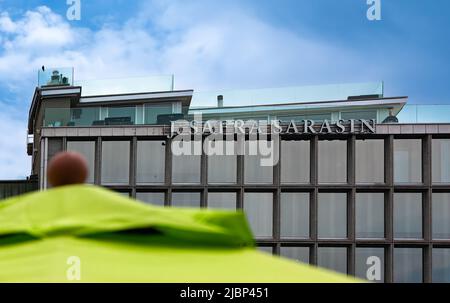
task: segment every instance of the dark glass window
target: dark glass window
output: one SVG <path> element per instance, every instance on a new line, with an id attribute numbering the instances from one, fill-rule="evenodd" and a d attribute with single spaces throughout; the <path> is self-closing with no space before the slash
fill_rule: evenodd
<path id="1" fill-rule="evenodd" d="M 200 200 L 201 196 L 200 193 L 196 192 L 172 192 L 172 206 L 177 207 L 200 207 Z"/>
<path id="2" fill-rule="evenodd" d="M 129 184 L 130 151 L 130 141 L 103 141 L 102 144 L 101 179 L 103 185 L 122 185 Z"/>
<path id="3" fill-rule="evenodd" d="M 200 183 L 201 155 L 173 155 L 172 160 L 172 183 L 181 184 L 191 184 Z"/>
<path id="4" fill-rule="evenodd" d="M 397 238 L 416 238 L 414 239 L 422 238 L 422 193 L 394 193 L 394 237 Z"/>
<path id="5" fill-rule="evenodd" d="M 164 206 L 165 198 L 165 193 L 163 192 L 137 192 L 136 195 L 136 199 L 141 201 L 147 203 L 160 206 Z"/>
<path id="6" fill-rule="evenodd" d="M 281 183 L 310 183 L 310 141 L 281 141 Z"/>
<path id="7" fill-rule="evenodd" d="M 244 180 L 246 184 L 273 184 L 273 166 L 262 166 L 262 159 L 265 159 L 267 157 L 263 157 L 259 151 L 259 149 L 255 149 L 258 144 L 254 142 L 250 143 L 246 140 L 245 144 L 244 167 Z M 250 149 L 253 149 L 253 154 L 250 154 Z"/>
<path id="8" fill-rule="evenodd" d="M 137 141 L 137 154 L 136 177 L 136 182 L 140 184 L 164 183 L 165 177 L 165 141 Z"/>
<path id="9" fill-rule="evenodd" d="M 298 261 L 304 263 L 309 264 L 310 251 L 309 247 L 291 247 L 284 246 L 280 247 L 280 255 L 284 257 Z"/>
<path id="10" fill-rule="evenodd" d="M 384 238 L 384 193 L 356 193 L 355 201 L 356 223 L 356 238 Z"/>
<path id="11" fill-rule="evenodd" d="M 394 282 L 399 283 L 421 283 L 423 280 L 423 253 L 421 248 L 404 248 L 396 247 L 394 250 Z"/>
<path id="12" fill-rule="evenodd" d="M 92 125 L 94 121 L 98 121 L 100 118 L 100 107 L 89 107 L 85 108 L 72 108 L 71 111 L 71 120 L 68 125 L 69 126 L 90 126 Z"/>
<path id="13" fill-rule="evenodd" d="M 357 183 L 384 183 L 384 140 L 356 140 L 356 144 L 355 175 Z"/>
<path id="14" fill-rule="evenodd" d="M 450 139 L 432 139 L 432 177 L 433 183 L 450 183 Z"/>
<path id="15" fill-rule="evenodd" d="M 171 103 L 169 104 L 146 104 L 145 107 L 145 116 L 144 123 L 148 125 L 157 124 L 171 124 L 167 122 L 171 120 L 169 118 L 172 113 L 172 105 Z"/>
<path id="16" fill-rule="evenodd" d="M 290 121 L 301 122 L 304 120 L 312 120 L 316 123 L 319 123 L 325 120 L 331 121 L 331 113 L 318 113 L 316 114 L 312 113 L 308 113 L 310 114 L 298 115 L 291 115 L 279 116 L 277 117 L 280 121 L 285 123 Z"/>
<path id="17" fill-rule="evenodd" d="M 347 120 L 352 119 L 359 119 L 372 120 L 372 119 L 376 120 L 377 118 L 377 111 L 375 110 L 371 110 L 373 111 L 360 111 L 342 112 L 341 115 L 341 119 Z"/>
<path id="18" fill-rule="evenodd" d="M 432 278 L 433 282 L 438 283 L 450 283 L 450 248 L 433 248 L 432 257 Z"/>
<path id="19" fill-rule="evenodd" d="M 394 179 L 395 183 L 422 183 L 422 141 L 419 139 L 395 139 L 394 142 Z"/>
<path id="20" fill-rule="evenodd" d="M 318 175 L 320 183 L 347 183 L 347 141 L 341 140 L 336 140 L 332 141 L 319 141 L 318 154 Z"/>
<path id="21" fill-rule="evenodd" d="M 55 155 L 63 150 L 63 144 L 62 139 L 56 138 L 49 138 L 48 141 L 47 157 L 47 161 L 50 161 L 53 157 Z"/>
<path id="22" fill-rule="evenodd" d="M 433 239 L 450 239 L 450 193 L 432 193 L 432 227 Z"/>
<path id="23" fill-rule="evenodd" d="M 67 150 L 70 151 L 74 151 L 79 153 L 84 156 L 88 164 L 88 168 L 89 172 L 86 182 L 92 184 L 94 183 L 95 169 L 95 142 L 91 141 L 71 141 L 67 142 Z"/>
<path id="24" fill-rule="evenodd" d="M 318 234 L 319 238 L 347 238 L 347 193 L 324 193 L 320 192 L 318 195 Z"/>
<path id="25" fill-rule="evenodd" d="M 135 123 L 136 113 L 136 108 L 134 107 L 109 107 L 107 108 L 108 112 L 108 118 L 105 119 L 106 123 L 107 124 L 111 124 L 107 122 L 112 118 L 121 118 L 124 120 L 117 124 L 123 125 L 129 123 L 129 124 L 133 124 Z"/>
<path id="26" fill-rule="evenodd" d="M 213 184 L 232 184 L 236 183 L 237 179 L 237 156 L 235 150 L 235 142 L 225 141 L 225 140 L 221 142 L 223 148 L 217 148 L 220 154 L 216 155 L 208 155 L 208 183 Z M 234 154 L 230 154 L 232 150 Z"/>
<path id="27" fill-rule="evenodd" d="M 209 192 L 208 195 L 208 207 L 211 208 L 223 209 L 232 210 L 236 210 L 236 198 L 237 196 L 235 192 Z"/>
<path id="28" fill-rule="evenodd" d="M 365 279 L 376 282 L 384 282 L 385 265 L 384 256 L 384 248 L 364 247 L 357 247 L 355 251 L 355 264 L 356 276 L 360 278 Z"/>
<path id="29" fill-rule="evenodd" d="M 318 266 L 321 267 L 327 268 L 331 270 L 347 274 L 347 247 L 318 247 Z"/>
<path id="30" fill-rule="evenodd" d="M 255 237 L 272 237 L 273 219 L 273 193 L 260 193 L 246 192 L 244 195 L 244 209 L 249 223 Z"/>
<path id="31" fill-rule="evenodd" d="M 309 210 L 310 206 L 309 193 L 300 193 L 282 192 L 281 195 L 281 237 L 309 238 Z"/>

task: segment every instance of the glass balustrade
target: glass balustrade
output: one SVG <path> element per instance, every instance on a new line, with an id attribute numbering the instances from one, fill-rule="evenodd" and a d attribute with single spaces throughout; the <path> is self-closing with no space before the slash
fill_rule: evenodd
<path id="1" fill-rule="evenodd" d="M 397 116 L 399 123 L 450 123 L 450 104 L 431 105 L 419 104 L 406 104 Z"/>

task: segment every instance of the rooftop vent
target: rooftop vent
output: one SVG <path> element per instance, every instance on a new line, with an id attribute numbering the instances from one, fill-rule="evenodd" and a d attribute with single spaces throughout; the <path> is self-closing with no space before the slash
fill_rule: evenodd
<path id="1" fill-rule="evenodd" d="M 223 95 L 218 95 L 217 98 L 217 107 L 222 108 L 223 106 Z"/>

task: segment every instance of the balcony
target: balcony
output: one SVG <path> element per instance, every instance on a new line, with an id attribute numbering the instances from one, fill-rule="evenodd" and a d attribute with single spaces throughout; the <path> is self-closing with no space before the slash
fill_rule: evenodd
<path id="1" fill-rule="evenodd" d="M 52 69 L 38 70 L 38 87 L 59 86 L 73 86 L 73 68 L 50 68 Z"/>

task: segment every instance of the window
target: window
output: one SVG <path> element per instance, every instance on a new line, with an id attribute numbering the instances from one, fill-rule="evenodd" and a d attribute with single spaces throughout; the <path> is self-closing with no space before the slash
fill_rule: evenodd
<path id="1" fill-rule="evenodd" d="M 213 208 L 231 210 L 236 210 L 236 202 L 237 194 L 234 192 L 208 192 L 208 206 L 209 208 Z"/>
<path id="2" fill-rule="evenodd" d="M 450 183 L 450 139 L 432 139 L 432 177 L 433 183 Z"/>
<path id="3" fill-rule="evenodd" d="M 334 141 L 319 141 L 318 152 L 318 175 L 320 183 L 347 183 L 347 141 L 339 140 Z"/>
<path id="4" fill-rule="evenodd" d="M 261 155 L 258 148 L 259 142 L 255 141 L 246 141 L 245 144 L 244 167 L 244 180 L 246 184 L 273 184 L 273 166 L 261 166 L 261 160 L 266 158 Z M 250 150 L 254 154 L 250 156 Z"/>
<path id="5" fill-rule="evenodd" d="M 136 195 L 136 199 L 141 201 L 147 203 L 159 206 L 164 206 L 165 200 L 165 193 L 163 192 L 137 192 Z"/>
<path id="6" fill-rule="evenodd" d="M 309 264 L 310 255 L 310 251 L 309 247 L 293 247 L 283 246 L 281 247 L 280 248 L 280 255 L 284 257 L 298 261 L 304 263 Z"/>
<path id="7" fill-rule="evenodd" d="M 165 177 L 165 141 L 137 141 L 137 154 L 136 177 L 136 183 L 141 184 L 164 183 Z"/>
<path id="8" fill-rule="evenodd" d="M 225 141 L 225 140 L 218 144 L 223 144 L 223 148 L 219 150 L 221 154 L 219 155 L 208 155 L 208 183 L 213 184 L 232 184 L 236 183 L 237 179 L 237 157 L 235 151 L 235 141 Z M 232 150 L 234 154 L 230 156 L 231 152 L 225 153 Z"/>
<path id="9" fill-rule="evenodd" d="M 356 276 L 360 278 L 365 279 L 376 282 L 384 282 L 385 265 L 384 256 L 385 258 L 384 248 L 362 247 L 357 247 L 355 251 L 355 266 Z"/>
<path id="10" fill-rule="evenodd" d="M 273 193 L 260 193 L 246 192 L 244 195 L 244 210 L 251 228 L 255 237 L 272 237 L 273 217 Z"/>
<path id="11" fill-rule="evenodd" d="M 450 248 L 433 248 L 432 257 L 432 278 L 433 282 L 438 283 L 450 283 Z"/>
<path id="12" fill-rule="evenodd" d="M 316 114 L 312 113 L 314 114 L 308 113 L 310 114 L 300 115 L 295 115 L 279 116 L 277 117 L 280 121 L 285 123 L 293 121 L 297 122 L 301 122 L 304 120 L 309 119 L 307 120 L 312 120 L 316 123 L 319 123 L 325 120 L 331 120 L 331 113 Z"/>
<path id="13" fill-rule="evenodd" d="M 184 184 L 193 183 L 200 183 L 201 155 L 173 155 L 172 160 L 172 183 Z"/>
<path id="14" fill-rule="evenodd" d="M 73 126 L 90 126 L 94 123 L 92 122 L 99 120 L 100 116 L 100 107 L 88 107 L 84 108 L 72 108 L 71 111 L 71 120 L 69 123 Z"/>
<path id="15" fill-rule="evenodd" d="M 394 250 L 394 282 L 399 283 L 421 283 L 423 280 L 423 253 L 421 248 L 403 248 L 396 247 Z"/>
<path id="16" fill-rule="evenodd" d="M 108 107 L 108 118 L 105 119 L 105 121 L 108 121 L 108 119 L 115 118 L 121 118 L 125 120 L 119 122 L 117 123 L 121 125 L 128 124 L 133 124 L 135 123 L 136 113 L 136 108 L 134 107 Z M 107 124 L 112 124 L 107 122 Z"/>
<path id="17" fill-rule="evenodd" d="M 306 119 L 306 116 L 302 115 L 298 116 L 298 115 L 296 116 L 277 116 L 277 119 L 281 121 L 283 123 L 288 123 L 292 121 L 299 122 L 301 122 Z"/>
<path id="18" fill-rule="evenodd" d="M 281 183 L 310 183 L 310 141 L 287 141 L 283 140 L 281 143 Z"/>
<path id="19" fill-rule="evenodd" d="M 101 179 L 103 185 L 122 185 L 129 184 L 129 177 L 130 155 L 130 141 L 102 141 L 102 146 Z"/>
<path id="20" fill-rule="evenodd" d="M 172 206 L 177 207 L 200 207 L 200 204 L 201 194 L 197 192 L 173 192 L 172 195 Z"/>
<path id="21" fill-rule="evenodd" d="M 399 183 L 422 183 L 422 141 L 419 139 L 395 139 L 394 142 L 394 182 Z"/>
<path id="22" fill-rule="evenodd" d="M 317 123 L 318 122 L 322 122 L 325 120 L 331 121 L 331 113 L 308 113 L 305 115 L 305 119 L 313 120 L 313 121 Z"/>
<path id="23" fill-rule="evenodd" d="M 384 193 L 356 193 L 355 202 L 356 226 L 356 238 L 384 238 L 385 235 L 384 230 Z"/>
<path id="24" fill-rule="evenodd" d="M 309 238 L 310 234 L 309 229 L 310 220 L 309 222 L 309 210 L 310 206 L 309 193 L 297 193 L 283 192 L 280 199 L 281 201 L 281 219 L 281 237 Z"/>
<path id="25" fill-rule="evenodd" d="M 347 238 L 347 193 L 324 193 L 322 192 L 318 194 L 318 234 L 319 238 Z"/>
<path id="26" fill-rule="evenodd" d="M 345 120 L 356 119 L 363 119 L 368 120 L 377 119 L 377 111 L 375 110 L 371 111 L 359 111 L 345 112 L 341 112 L 341 119 Z"/>
<path id="27" fill-rule="evenodd" d="M 77 152 L 84 156 L 87 162 L 88 166 L 89 173 L 86 182 L 92 184 L 96 181 L 94 181 L 95 171 L 95 142 L 91 141 L 70 141 L 68 142 L 67 143 L 67 150 Z"/>
<path id="28" fill-rule="evenodd" d="M 422 238 L 422 193 L 394 193 L 394 237 L 403 239 L 404 238 L 416 238 L 414 239 Z"/>
<path id="29" fill-rule="evenodd" d="M 450 239 L 450 218 L 449 220 L 450 212 L 450 193 L 432 193 L 432 227 L 433 239 Z"/>
<path id="30" fill-rule="evenodd" d="M 318 266 L 323 267 L 328 269 L 346 274 L 347 272 L 347 247 L 318 247 Z"/>
<path id="31" fill-rule="evenodd" d="M 45 107 L 44 120 L 43 125 L 47 127 L 59 127 L 66 126 L 69 124 L 70 120 L 70 109 L 66 108 L 51 108 L 47 107 L 46 109 Z M 51 140 L 62 140 L 60 139 L 55 139 L 51 138 Z"/>
<path id="32" fill-rule="evenodd" d="M 384 140 L 356 140 L 356 144 L 355 149 L 356 149 L 355 170 L 356 183 L 384 183 Z"/>
<path id="33" fill-rule="evenodd" d="M 50 161 L 55 155 L 63 150 L 63 144 L 62 139 L 56 138 L 49 138 L 48 141 L 47 156 L 47 160 Z"/>
<path id="34" fill-rule="evenodd" d="M 168 117 L 168 115 L 172 114 L 172 103 L 168 104 L 161 104 L 157 105 L 153 104 L 146 104 L 145 107 L 145 116 L 144 123 L 148 125 L 157 124 L 165 124 L 167 121 L 166 117 Z"/>

